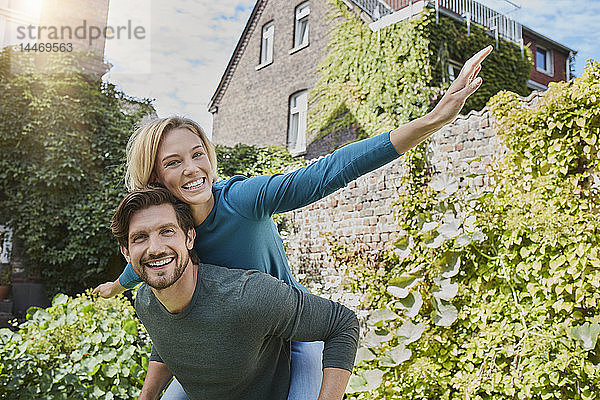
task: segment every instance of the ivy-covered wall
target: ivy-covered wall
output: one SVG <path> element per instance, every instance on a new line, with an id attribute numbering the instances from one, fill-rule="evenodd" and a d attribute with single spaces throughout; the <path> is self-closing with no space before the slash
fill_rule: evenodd
<path id="1" fill-rule="evenodd" d="M 473 24 L 469 36 L 464 24 L 441 14 L 437 25 L 434 12 L 428 9 L 413 19 L 405 20 L 385 28 L 378 33 L 374 32 L 340 0 L 330 0 L 333 10 L 331 17 L 337 20 L 336 28 L 332 31 L 329 52 L 319 66 L 319 79 L 314 89 L 310 92 L 309 127 L 312 141 L 354 125 L 357 137 L 364 137 L 395 128 L 430 111 L 448 86 L 447 64 L 449 60 L 461 63 L 481 49 L 496 42 L 484 29 Z M 498 47 L 484 63 L 481 73 L 483 84 L 467 103 L 463 112 L 482 109 L 489 98 L 502 89 L 525 95 L 529 93 L 526 84 L 531 64 L 528 51 L 522 56 L 519 47 L 511 42 L 501 40 Z"/>

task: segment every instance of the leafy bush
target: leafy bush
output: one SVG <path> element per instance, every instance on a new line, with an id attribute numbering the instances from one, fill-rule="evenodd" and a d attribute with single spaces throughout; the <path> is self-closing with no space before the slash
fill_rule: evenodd
<path id="1" fill-rule="evenodd" d="M 597 339 L 600 330 L 600 162 L 598 158 L 600 126 L 600 62 L 586 65 L 586 74 L 572 82 L 553 84 L 536 106 L 528 108 L 512 93 L 502 92 L 489 102 L 498 133 L 510 151 L 490 175 L 492 184 L 487 191 L 474 191 L 460 185 L 453 176 L 429 174 L 423 146 L 408 154 L 411 169 L 405 180 L 408 189 L 400 195 L 399 218 L 404 232 L 392 251 L 383 255 L 375 269 L 366 267 L 360 258 L 344 255 L 350 278 L 349 286 L 364 300 L 363 306 L 369 310 L 368 329 L 358 353 L 358 365 L 349 385 L 350 399 L 597 399 L 600 382 L 600 350 Z"/>
<path id="2" fill-rule="evenodd" d="M 133 308 L 122 295 L 111 299 L 96 298 L 86 294 L 73 298 L 60 294 L 54 298 L 52 306 L 46 309 L 32 308 L 28 311 L 26 322 L 20 325 L 18 333 L 7 329 L 0 330 L 0 398 L 13 400 L 46 398 L 57 399 L 130 399 L 138 396 L 144 380 L 150 346 L 145 330 L 135 316 Z"/>
<path id="3" fill-rule="evenodd" d="M 0 134 L 0 221 L 9 225 L 23 245 L 26 270 L 40 274 L 48 291 L 53 295 L 59 292 L 74 294 L 104 280 L 104 275 L 113 268 L 121 270 L 122 258 L 108 227 L 111 214 L 125 192 L 123 180 L 126 142 L 134 126 L 144 116 L 154 112 L 148 101 L 138 101 L 117 90 L 114 86 L 80 73 L 79 62 L 76 56 L 64 54 L 35 56 L 7 47 L 0 54 Z M 37 57 L 52 57 L 43 69 Z"/>
<path id="4" fill-rule="evenodd" d="M 260 147 L 252 145 L 248 145 L 239 143 L 232 147 L 217 145 L 216 150 L 218 162 L 218 168 L 217 173 L 221 178 L 226 179 L 236 175 L 253 176 L 279 173 L 284 172 L 292 166 L 302 166 L 302 161 L 294 158 L 285 148 L 276 146 Z"/>

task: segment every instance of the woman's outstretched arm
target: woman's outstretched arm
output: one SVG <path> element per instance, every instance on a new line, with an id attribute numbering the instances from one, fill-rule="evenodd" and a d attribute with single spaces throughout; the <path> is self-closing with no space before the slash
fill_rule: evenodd
<path id="1" fill-rule="evenodd" d="M 127 289 L 121 285 L 118 279 L 113 282 L 107 282 L 99 285 L 93 290 L 92 294 L 97 294 L 104 298 L 110 298 L 124 292 Z"/>
<path id="2" fill-rule="evenodd" d="M 477 77 L 482 62 L 493 49 L 489 46 L 478 53 L 466 62 L 458 77 L 451 85 L 436 107 L 428 114 L 412 121 L 390 132 L 349 144 L 307 166 L 286 174 L 278 174 L 247 178 L 237 177 L 230 181 L 223 192 L 225 201 L 241 215 L 247 218 L 258 219 L 303 207 L 324 197 L 345 186 L 351 181 L 388 163 L 420 143 L 443 126 L 454 120 L 464 105 L 466 100 L 481 84 L 481 78 Z"/>

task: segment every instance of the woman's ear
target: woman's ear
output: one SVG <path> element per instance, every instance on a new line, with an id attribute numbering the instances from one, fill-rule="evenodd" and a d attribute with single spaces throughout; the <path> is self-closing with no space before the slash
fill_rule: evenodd
<path id="1" fill-rule="evenodd" d="M 149 184 L 154 183 L 159 183 L 157 173 L 156 175 L 155 168 L 151 173 L 148 182 Z"/>

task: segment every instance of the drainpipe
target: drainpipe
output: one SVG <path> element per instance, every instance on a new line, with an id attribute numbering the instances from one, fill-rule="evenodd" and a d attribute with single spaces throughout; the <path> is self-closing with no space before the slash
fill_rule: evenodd
<path id="1" fill-rule="evenodd" d="M 571 80 L 570 71 L 570 62 L 573 56 L 573 52 L 571 51 L 570 50 L 567 58 L 566 61 L 566 82 L 568 82 Z"/>
<path id="2" fill-rule="evenodd" d="M 467 35 L 470 36 L 471 15 L 471 13 L 467 11 L 468 12 L 466 12 L 460 16 L 463 17 L 466 19 L 467 31 Z"/>

